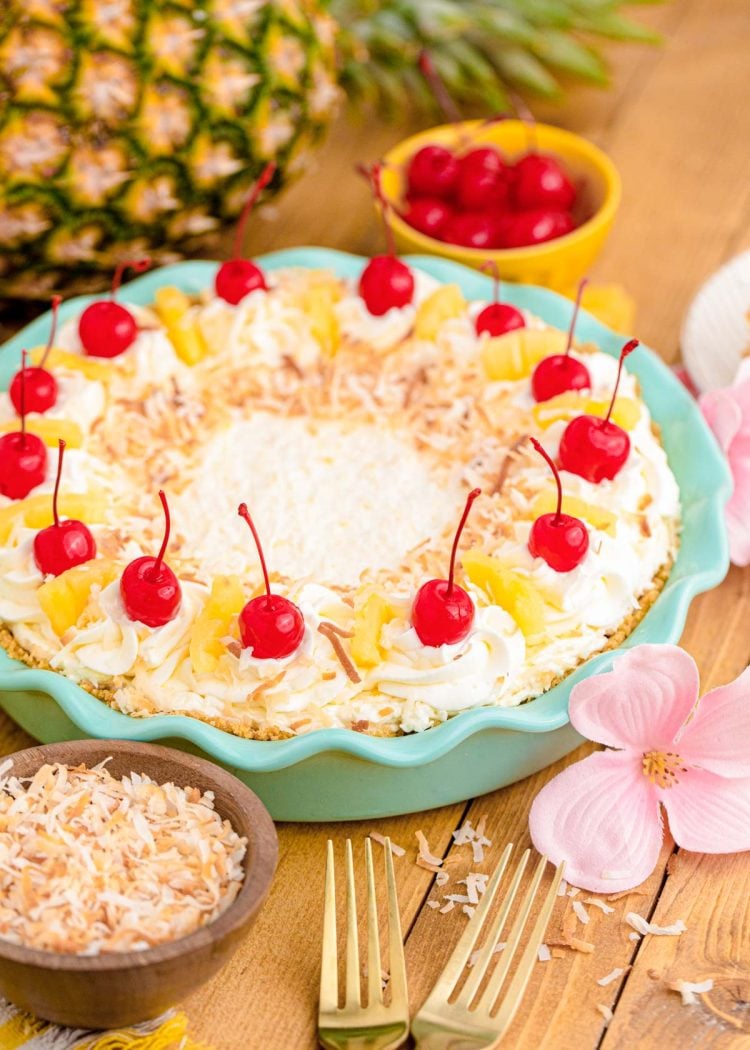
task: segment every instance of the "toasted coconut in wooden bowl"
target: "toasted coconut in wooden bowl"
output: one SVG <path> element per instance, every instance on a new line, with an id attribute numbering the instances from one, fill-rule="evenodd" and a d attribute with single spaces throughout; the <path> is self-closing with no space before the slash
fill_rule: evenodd
<path id="1" fill-rule="evenodd" d="M 0 879 L 0 994 L 41 1018 L 80 1028 L 114 1028 L 153 1018 L 209 979 L 227 962 L 251 926 L 269 890 L 277 862 L 277 840 L 273 822 L 257 796 L 231 774 L 204 760 L 164 746 L 111 740 L 84 740 L 34 747 L 11 755 L 0 766 L 0 847 L 8 860 Z M 10 874 L 17 865 L 21 877 Z"/>

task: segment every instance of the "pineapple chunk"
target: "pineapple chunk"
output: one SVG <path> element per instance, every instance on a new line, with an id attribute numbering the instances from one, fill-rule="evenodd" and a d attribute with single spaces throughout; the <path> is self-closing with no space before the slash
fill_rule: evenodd
<path id="1" fill-rule="evenodd" d="M 174 286 L 164 286 L 157 289 L 155 296 L 155 308 L 166 329 L 169 338 L 179 358 L 188 365 L 193 366 L 206 355 L 207 349 L 200 329 L 190 315 L 191 303 L 186 294 Z"/>
<path id="2" fill-rule="evenodd" d="M 574 391 L 567 391 L 537 405 L 531 410 L 536 422 L 543 430 L 559 420 L 567 420 L 580 413 L 585 413 L 603 418 L 607 412 L 610 402 L 595 399 Z M 616 399 L 611 420 L 626 430 L 632 430 L 638 423 L 641 412 L 639 403 L 634 399 L 623 396 Z"/>
<path id="3" fill-rule="evenodd" d="M 83 434 L 77 423 L 68 420 L 31 415 L 26 418 L 26 430 L 36 435 L 49 447 L 57 448 L 59 438 L 64 439 L 68 448 L 80 448 L 83 442 Z M 0 424 L 0 433 L 15 432 L 19 430 L 18 420 L 7 423 Z"/>
<path id="4" fill-rule="evenodd" d="M 199 674 L 212 672 L 216 669 L 219 659 L 225 651 L 225 644 L 220 640 L 229 633 L 232 620 L 241 610 L 245 604 L 246 599 L 240 579 L 235 575 L 223 576 L 214 577 L 210 594 L 203 608 L 196 618 L 193 625 L 190 644 L 190 656 L 194 671 Z"/>
<path id="5" fill-rule="evenodd" d="M 504 608 L 514 619 L 525 636 L 531 636 L 541 633 L 545 624 L 545 602 L 541 593 L 530 580 L 505 565 L 501 561 L 473 548 L 462 555 L 461 562 L 469 580 L 486 592 L 492 602 Z"/>
<path id="6" fill-rule="evenodd" d="M 58 369 L 81 372 L 88 380 L 106 381 L 111 374 L 111 365 L 103 363 L 99 360 L 59 348 L 53 347 L 48 355 L 45 367 L 54 372 Z M 45 347 L 38 347 L 31 352 L 30 359 L 32 364 L 39 365 L 45 351 Z"/>
<path id="7" fill-rule="evenodd" d="M 40 606 L 49 618 L 52 628 L 59 637 L 63 636 L 67 630 L 77 624 L 87 605 L 92 587 L 98 584 L 102 589 L 115 580 L 121 571 L 116 563 L 107 559 L 95 559 L 67 570 L 56 577 L 50 579 L 41 585 L 37 592 Z"/>
<path id="8" fill-rule="evenodd" d="M 41 529 L 53 523 L 52 498 L 47 494 L 42 494 L 14 502 L 0 509 L 0 545 L 6 544 L 15 523 L 21 519 L 28 528 Z M 59 516 L 79 519 L 87 523 L 104 521 L 107 505 L 103 496 L 95 493 L 84 495 L 72 493 L 62 493 L 59 498 Z"/>
<path id="9" fill-rule="evenodd" d="M 604 508 L 574 497 L 563 494 L 562 511 L 586 521 L 595 528 L 614 534 L 617 516 Z M 557 492 L 552 490 L 547 490 L 539 493 L 532 506 L 532 516 L 536 518 L 544 514 L 552 513 L 556 510 L 557 502 Z"/>
<path id="10" fill-rule="evenodd" d="M 319 344 L 324 355 L 332 358 L 339 351 L 341 340 L 340 324 L 334 307 L 340 296 L 340 290 L 334 284 L 322 282 L 309 288 L 300 300 L 300 308 L 304 311 L 311 334 Z"/>
<path id="11" fill-rule="evenodd" d="M 435 341 L 442 326 L 446 321 L 459 317 L 465 312 L 467 304 L 458 286 L 453 283 L 439 288 L 429 295 L 419 306 L 416 313 L 414 329 L 414 334 L 417 339 Z"/>
<path id="12" fill-rule="evenodd" d="M 395 617 L 395 611 L 379 593 L 372 593 L 357 610 L 355 614 L 354 629 L 350 649 L 352 658 L 359 667 L 368 668 L 375 666 L 381 662 L 379 642 L 382 627 Z"/>
<path id="13" fill-rule="evenodd" d="M 484 368 L 490 379 L 501 381 L 516 381 L 529 376 L 537 364 L 543 359 L 551 355 L 564 353 L 567 345 L 567 335 L 556 329 L 550 328 L 541 330 L 526 328 L 521 328 L 487 340 L 482 347 L 481 355 Z"/>

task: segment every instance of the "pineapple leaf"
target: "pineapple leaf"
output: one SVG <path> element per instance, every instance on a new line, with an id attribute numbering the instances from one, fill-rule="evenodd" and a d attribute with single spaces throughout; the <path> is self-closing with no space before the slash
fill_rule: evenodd
<path id="1" fill-rule="evenodd" d="M 607 69 L 602 60 L 594 51 L 579 43 L 571 36 L 556 30 L 547 30 L 538 32 L 532 45 L 532 49 L 536 57 L 554 68 L 579 77 L 584 80 L 603 86 L 608 83 Z"/>

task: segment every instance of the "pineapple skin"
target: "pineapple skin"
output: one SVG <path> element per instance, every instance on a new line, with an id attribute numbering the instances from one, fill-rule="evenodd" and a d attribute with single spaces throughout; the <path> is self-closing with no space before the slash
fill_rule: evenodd
<path id="1" fill-rule="evenodd" d="M 149 254 L 156 264 L 214 250 L 224 225 L 238 215 L 250 187 L 270 159 L 279 166 L 270 189 L 273 193 L 304 169 L 311 151 L 337 109 L 340 92 L 336 84 L 335 24 L 319 0 L 7 0 L 0 9 L 0 181 L 0 297 L 47 299 L 54 291 L 87 292 L 106 286 L 117 261 Z"/>

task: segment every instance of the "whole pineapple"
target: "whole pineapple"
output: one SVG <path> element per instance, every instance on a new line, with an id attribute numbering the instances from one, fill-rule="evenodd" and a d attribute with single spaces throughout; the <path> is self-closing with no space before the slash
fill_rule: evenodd
<path id="1" fill-rule="evenodd" d="M 273 190 L 299 171 L 335 111 L 343 85 L 348 94 L 374 94 L 388 103 L 424 91 L 415 69 L 418 52 L 427 45 L 439 70 L 460 101 L 481 101 L 495 109 L 504 104 L 503 81 L 553 96 L 557 89 L 554 68 L 600 82 L 606 73 L 599 57 L 575 38 L 578 32 L 645 39 L 648 34 L 618 14 L 619 0 L 557 0 L 553 6 L 517 0 L 0 0 L 0 296 L 47 299 L 53 290 L 82 291 L 100 287 L 117 260 L 149 253 L 158 263 L 212 248 L 224 223 L 236 216 L 252 182 L 269 159 L 278 164 Z"/>

